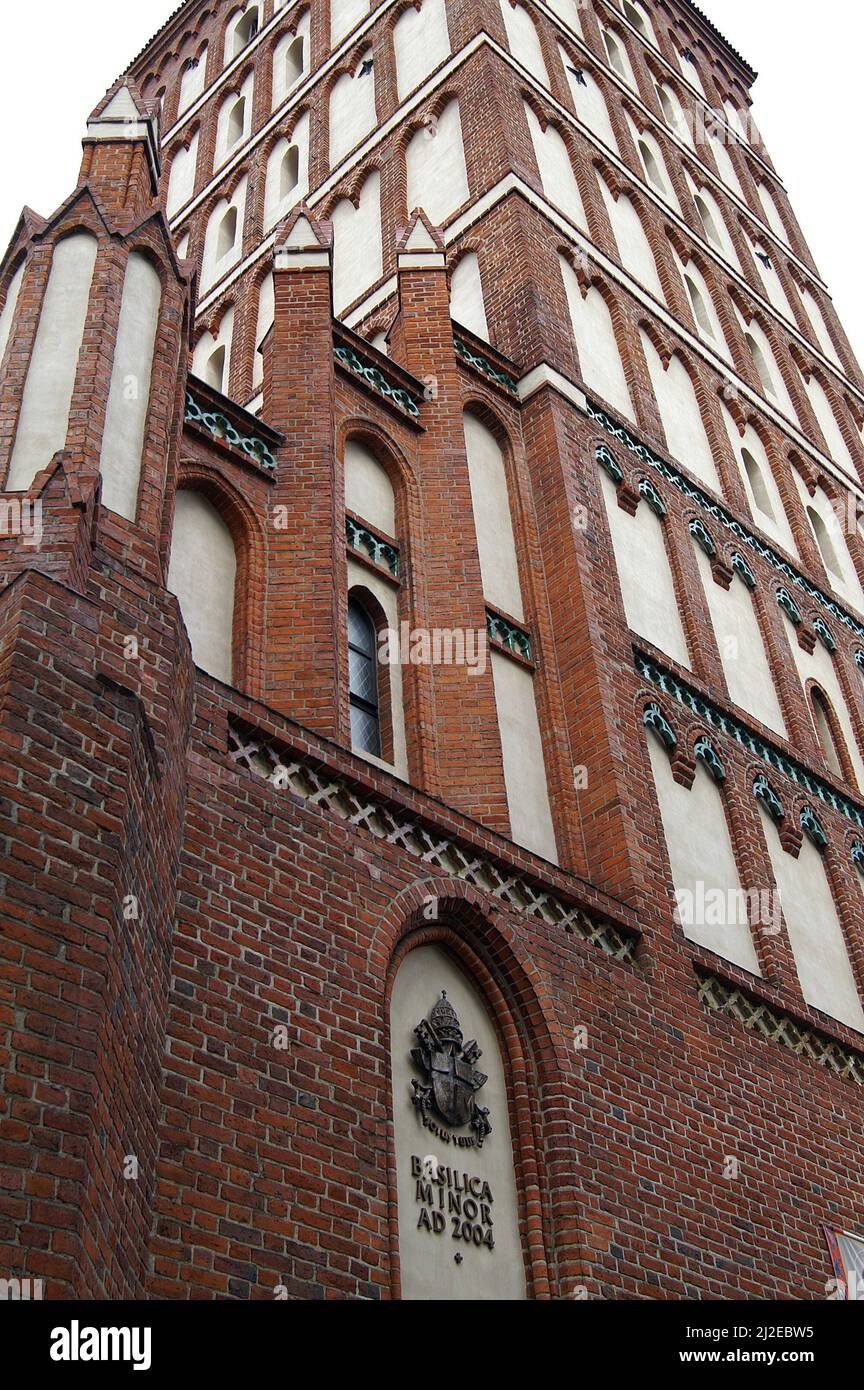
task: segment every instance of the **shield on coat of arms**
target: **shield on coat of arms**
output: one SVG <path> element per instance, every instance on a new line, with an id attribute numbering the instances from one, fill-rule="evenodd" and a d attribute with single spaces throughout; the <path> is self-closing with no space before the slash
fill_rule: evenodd
<path id="1" fill-rule="evenodd" d="M 416 1065 L 424 1074 L 426 1084 L 413 1080 L 412 1103 L 422 1111 L 433 1109 L 449 1125 L 458 1128 L 471 1124 L 479 1147 L 491 1130 L 487 1110 L 477 1105 L 475 1097 L 487 1080 L 487 1076 L 477 1069 L 475 1064 L 482 1054 L 474 1039 L 463 1046 L 463 1035 L 458 1018 L 444 991 L 426 1020 L 422 1020 L 413 1031 L 421 1044 L 410 1053 Z"/>
<path id="2" fill-rule="evenodd" d="M 453 1126 L 463 1126 L 469 1122 L 474 1112 L 474 1069 L 458 1057 L 441 1052 L 434 1052 L 431 1059 L 433 1092 L 438 1110 Z"/>

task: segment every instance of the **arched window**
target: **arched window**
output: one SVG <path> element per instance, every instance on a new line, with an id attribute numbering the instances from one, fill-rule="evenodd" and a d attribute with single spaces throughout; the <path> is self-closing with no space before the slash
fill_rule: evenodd
<path id="1" fill-rule="evenodd" d="M 284 76 L 285 90 L 288 91 L 297 82 L 304 72 L 305 60 L 305 40 L 303 35 L 297 35 L 291 42 L 284 56 Z"/>
<path id="2" fill-rule="evenodd" d="M 716 249 L 723 251 L 725 247 L 713 213 L 703 194 L 696 194 L 694 200 L 706 237 Z"/>
<path id="3" fill-rule="evenodd" d="M 646 15 L 642 12 L 641 7 L 638 7 L 629 0 L 623 0 L 622 9 L 625 16 L 642 37 L 654 43 L 654 36 L 652 27 Z"/>
<path id="4" fill-rule="evenodd" d="M 773 465 L 761 436 L 750 422 L 742 432 L 728 409 L 724 405 L 722 413 L 728 437 L 746 489 L 751 513 L 757 525 L 776 541 L 792 556 L 798 556 L 797 546 L 789 524 L 782 496 L 773 472 Z"/>
<path id="5" fill-rule="evenodd" d="M 645 173 L 650 183 L 666 197 L 667 193 L 665 181 L 660 170 L 659 163 L 652 148 L 646 140 L 640 139 L 638 143 L 638 148 Z"/>
<path id="6" fill-rule="evenodd" d="M 655 84 L 657 94 L 665 120 L 670 129 L 680 138 L 692 146 L 693 140 L 691 126 L 673 90 L 665 84 Z"/>
<path id="7" fill-rule="evenodd" d="M 299 151 L 297 145 L 291 145 L 283 155 L 280 166 L 279 191 L 280 199 L 284 201 L 296 189 L 299 179 Z"/>
<path id="8" fill-rule="evenodd" d="M 744 338 L 752 358 L 765 394 L 774 400 L 778 398 L 774 379 L 762 346 L 752 332 L 745 331 Z"/>
<path id="9" fill-rule="evenodd" d="M 231 268 L 239 258 L 243 238 L 242 234 L 245 206 L 247 181 L 244 177 L 236 187 L 230 201 L 221 200 L 212 211 L 207 223 L 201 269 L 201 291 L 205 291 Z"/>
<path id="10" fill-rule="evenodd" d="M 709 289 L 698 267 L 691 261 L 682 266 L 682 275 L 699 335 L 718 350 L 728 360 L 730 356 L 721 324 Z"/>
<path id="11" fill-rule="evenodd" d="M 254 5 L 237 19 L 232 29 L 229 25 L 229 51 L 226 55 L 226 61 L 236 56 L 256 37 L 260 27 L 258 7 Z"/>
<path id="12" fill-rule="evenodd" d="M 244 132 L 246 104 L 245 97 L 240 96 L 231 108 L 228 119 L 227 134 L 227 146 L 229 150 L 241 140 Z"/>
<path id="13" fill-rule="evenodd" d="M 254 73 L 250 72 L 240 91 L 228 92 L 219 109 L 214 155 L 214 169 L 218 169 L 250 134 Z"/>
<path id="14" fill-rule="evenodd" d="M 309 118 L 307 113 L 298 119 L 290 137 L 281 138 L 272 149 L 268 158 L 265 185 L 263 228 L 265 232 L 274 226 L 304 195 L 308 187 L 308 150 Z"/>
<path id="15" fill-rule="evenodd" d="M 218 390 L 226 392 L 230 368 L 234 310 L 232 306 L 227 309 L 221 320 L 215 337 L 209 332 L 205 332 L 198 341 L 193 352 L 192 367 L 193 373 Z"/>
<path id="16" fill-rule="evenodd" d="M 352 747 L 380 758 L 382 746 L 377 664 L 377 634 L 375 625 L 366 609 L 357 598 L 349 598 L 348 610 L 349 687 Z"/>
<path id="17" fill-rule="evenodd" d="M 231 253 L 234 248 L 237 236 L 238 220 L 237 207 L 230 206 L 224 214 L 219 226 L 216 247 L 216 258 L 220 261 Z"/>
<path id="18" fill-rule="evenodd" d="M 844 579 L 844 573 L 830 533 L 823 519 L 813 506 L 807 506 L 807 514 L 824 563 L 829 573 L 841 581 Z"/>
<path id="19" fill-rule="evenodd" d="M 212 351 L 204 364 L 203 373 L 203 378 L 208 384 L 221 392 L 225 387 L 226 347 L 222 345 Z"/>
<path id="20" fill-rule="evenodd" d="M 832 500 L 820 484 L 811 495 L 804 480 L 796 471 L 794 475 L 797 489 L 824 564 L 832 589 L 860 612 L 864 611 L 864 596 L 850 549 L 848 535 L 851 519 L 849 512 L 853 501 L 848 495 L 842 494 Z M 836 708 L 838 703 L 832 690 L 828 690 Z M 824 688 L 825 680 L 819 682 Z"/>
<path id="21" fill-rule="evenodd" d="M 281 104 L 303 76 L 308 63 L 310 18 L 307 10 L 291 31 L 284 33 L 273 51 L 272 100 L 274 109 Z"/>
<path id="22" fill-rule="evenodd" d="M 403 668 L 400 658 L 400 595 L 391 578 L 398 570 L 399 541 L 396 491 L 389 472 L 378 456 L 361 440 L 351 436 L 344 445 L 344 495 L 346 514 L 351 522 L 358 523 L 367 539 L 369 535 L 389 545 L 396 562 L 379 557 L 374 565 L 365 564 L 359 555 L 349 552 L 347 563 L 349 600 L 360 608 L 357 620 L 349 625 L 352 706 L 351 717 L 354 749 L 383 761 L 407 781 L 409 773 L 403 690 Z M 369 652 L 370 624 L 374 638 L 372 671 L 363 657 Z M 353 542 L 359 553 L 364 549 L 362 538 Z M 349 525 L 349 532 L 357 534 L 357 525 Z M 377 718 L 377 741 L 375 732 L 373 715 Z"/>
<path id="23" fill-rule="evenodd" d="M 772 521 L 776 521 L 776 515 L 761 466 L 750 450 L 745 447 L 741 451 L 741 456 L 753 499 L 758 510 L 767 518 Z"/>
<path id="24" fill-rule="evenodd" d="M 827 766 L 838 780 L 845 780 L 846 776 L 840 752 L 839 735 L 835 733 L 835 719 L 826 695 L 818 686 L 812 686 L 810 692 L 811 703 L 816 731 L 824 754 Z"/>
<path id="25" fill-rule="evenodd" d="M 196 665 L 223 682 L 231 684 L 233 672 L 233 632 L 237 565 L 234 543 L 229 529 L 219 512 L 200 491 L 182 488 L 176 495 L 174 520 L 167 588 L 178 597 Z"/>
<path id="26" fill-rule="evenodd" d="M 685 271 L 683 277 L 696 323 L 702 335 L 710 339 L 714 339 L 715 335 L 711 317 L 704 296 L 700 287 L 696 282 L 692 274 Z"/>
<path id="27" fill-rule="evenodd" d="M 634 85 L 629 63 L 622 44 L 612 32 L 601 26 L 601 30 L 609 64 L 616 73 L 626 82 L 630 85 Z"/>

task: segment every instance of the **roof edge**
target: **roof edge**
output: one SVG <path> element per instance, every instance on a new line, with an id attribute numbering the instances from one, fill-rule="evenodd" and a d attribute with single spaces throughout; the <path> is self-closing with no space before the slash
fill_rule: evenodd
<path id="1" fill-rule="evenodd" d="M 147 53 L 154 44 L 166 35 L 167 31 L 181 18 L 182 14 L 194 4 L 196 0 L 181 0 L 181 2 L 129 63 L 123 71 L 123 75 L 129 74 Z"/>
<path id="2" fill-rule="evenodd" d="M 730 55 L 749 77 L 751 84 L 758 78 L 758 72 L 752 66 L 721 32 L 704 12 L 691 0 L 680 0 L 681 8 L 690 14 L 715 40 L 719 42 L 728 55 Z"/>
<path id="3" fill-rule="evenodd" d="M 693 0 L 680 0 L 682 10 L 687 13 L 718 42 L 750 79 L 751 84 L 758 77 L 758 73 L 697 5 Z M 178 6 L 124 69 L 124 74 L 130 73 L 155 43 L 166 35 L 168 31 L 195 2 L 195 0 L 182 0 Z"/>

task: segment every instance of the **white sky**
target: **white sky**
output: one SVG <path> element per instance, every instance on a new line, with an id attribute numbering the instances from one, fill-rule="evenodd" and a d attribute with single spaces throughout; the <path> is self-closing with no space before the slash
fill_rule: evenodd
<path id="1" fill-rule="evenodd" d="M 754 113 L 780 177 L 784 180 L 805 235 L 858 355 L 864 361 L 864 281 L 859 264 L 861 243 L 861 53 L 864 36 L 864 7 L 846 0 L 820 0 L 817 26 L 813 9 L 799 0 L 701 0 L 701 8 L 761 75 L 756 85 Z M 5 247 L 24 203 L 46 216 L 74 188 L 80 164 L 80 141 L 86 118 L 106 89 L 175 9 L 180 0 L 40 0 L 35 4 L 10 3 L 3 4 L 4 61 L 0 91 L 0 130 L 5 131 L 0 198 L 0 247 Z"/>

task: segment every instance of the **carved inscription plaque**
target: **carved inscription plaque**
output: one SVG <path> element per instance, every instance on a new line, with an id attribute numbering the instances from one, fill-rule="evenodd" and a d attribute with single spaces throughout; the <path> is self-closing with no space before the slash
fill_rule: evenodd
<path id="1" fill-rule="evenodd" d="M 452 959 L 436 945 L 414 949 L 403 961 L 394 986 L 391 1018 L 402 1297 L 408 1299 L 522 1300 L 526 1295 L 512 1149 L 503 1064 L 494 1029 L 483 1001 Z"/>

